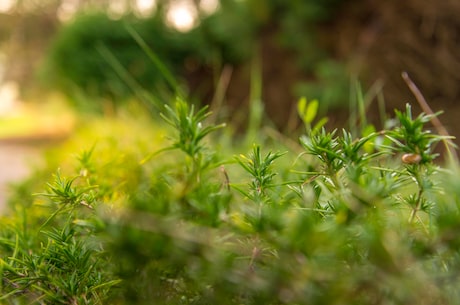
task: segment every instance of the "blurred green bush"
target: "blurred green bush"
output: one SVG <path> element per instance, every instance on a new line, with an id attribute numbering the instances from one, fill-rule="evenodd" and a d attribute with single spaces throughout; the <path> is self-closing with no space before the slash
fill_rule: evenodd
<path id="1" fill-rule="evenodd" d="M 122 99 L 134 94 L 137 88 L 130 87 L 124 76 L 119 70 L 119 66 L 142 88 L 150 92 L 161 90 L 167 85 L 161 72 L 130 34 L 127 27 L 131 27 L 143 40 L 163 65 L 180 80 L 185 74 L 187 66 L 213 65 L 217 62 L 222 62 L 235 64 L 245 60 L 250 56 L 253 31 L 247 20 L 251 20 L 241 4 L 234 3 L 226 7 L 225 13 L 221 10 L 214 14 L 203 19 L 200 26 L 187 32 L 179 32 L 166 24 L 162 12 L 158 12 L 152 17 L 141 19 L 131 16 L 125 16 L 116 20 L 103 13 L 83 14 L 76 17 L 69 25 L 64 25 L 55 38 L 49 50 L 46 61 L 41 73 L 44 82 L 73 96 L 75 90 L 81 90 L 86 95 L 93 97 L 105 97 L 115 99 Z M 112 56 L 102 53 L 101 48 L 109 51 Z"/>
<path id="2" fill-rule="evenodd" d="M 152 17 L 141 19 L 128 15 L 116 20 L 103 13 L 83 14 L 76 17 L 70 24 L 64 25 L 55 38 L 50 48 L 41 74 L 46 83 L 65 92 L 74 98 L 79 95 L 121 100 L 142 89 L 160 96 L 168 87 L 161 72 L 135 41 L 128 31 L 126 25 L 132 27 L 140 36 L 159 59 L 176 77 L 186 90 L 188 84 L 187 77 L 203 78 L 203 83 L 216 80 L 225 63 L 235 66 L 248 64 L 253 56 L 259 56 L 257 49 L 262 46 L 262 39 L 271 40 L 280 47 L 293 51 L 298 69 L 313 81 L 294 84 L 291 94 L 296 96 L 305 95 L 312 99 L 317 97 L 324 104 L 335 105 L 349 98 L 346 90 L 348 83 L 347 71 L 341 63 L 327 64 L 333 61 L 317 36 L 317 25 L 333 18 L 334 14 L 345 0 L 319 1 L 315 0 L 303 1 L 263 1 L 253 0 L 245 2 L 230 0 L 221 1 L 220 8 L 212 14 L 202 16 L 198 26 L 187 32 L 179 32 L 166 25 L 164 13 L 161 9 Z M 263 58 L 281 64 L 285 58 Z M 212 73 L 190 73 L 201 69 Z M 101 51 L 102 47 L 110 52 L 110 56 Z M 201 81 L 194 80 L 195 85 Z M 268 62 L 263 64 L 272 65 Z"/>
<path id="3" fill-rule="evenodd" d="M 175 73 L 178 73 L 185 60 L 192 52 L 188 37 L 168 29 L 162 21 L 157 18 L 152 18 L 140 21 L 129 17 L 115 21 L 102 13 L 96 14 L 78 16 L 71 24 L 62 28 L 51 46 L 43 73 L 46 82 L 58 88 L 71 95 L 76 90 L 82 90 L 87 95 L 93 97 L 122 98 L 133 94 L 132 89 L 118 72 L 112 60 L 101 52 L 101 47 L 106 48 L 133 79 L 144 88 L 154 88 L 165 84 L 161 75 L 148 57 L 135 42 L 126 27 L 127 23 L 132 25 L 135 31 L 139 33 L 162 60 L 163 64 Z"/>

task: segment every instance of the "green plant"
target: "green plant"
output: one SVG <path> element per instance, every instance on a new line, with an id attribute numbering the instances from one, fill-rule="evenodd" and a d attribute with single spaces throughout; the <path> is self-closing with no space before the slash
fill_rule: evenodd
<path id="1" fill-rule="evenodd" d="M 174 109 L 166 105 L 165 107 L 167 114 L 162 116 L 165 121 L 175 129 L 177 134 L 172 143 L 166 150 L 174 149 L 178 149 L 187 155 L 191 160 L 191 164 L 187 169 L 192 180 L 200 181 L 201 172 L 209 166 L 213 156 L 209 154 L 203 141 L 207 135 L 216 130 L 225 126 L 224 124 L 203 127 L 204 120 L 211 115 L 206 106 L 195 113 L 195 108 L 179 98 L 176 101 Z"/>
<path id="2" fill-rule="evenodd" d="M 261 149 L 259 145 L 254 145 L 252 153 L 247 156 L 241 155 L 235 159 L 241 167 L 252 176 L 252 180 L 249 186 L 249 191 L 246 191 L 236 186 L 232 186 L 235 188 L 256 205 L 256 209 L 257 211 L 250 221 L 256 224 L 254 226 L 261 228 L 264 216 L 263 213 L 264 206 L 270 204 L 277 204 L 276 202 L 272 202 L 273 197 L 268 194 L 269 190 L 274 188 L 272 180 L 276 174 L 272 168 L 274 161 L 282 156 L 284 153 L 273 153 L 269 152 L 266 156 L 262 156 Z"/>
<path id="3" fill-rule="evenodd" d="M 24 227 L 21 230 L 13 224 L 3 229 L 3 237 L 1 241 L 2 255 L 7 253 L 7 258 L 1 260 L 1 300 L 5 302 L 13 300 L 11 304 L 18 302 L 22 304 L 28 303 L 45 304 L 103 304 L 107 298 L 111 287 L 118 284 L 119 280 L 112 278 L 108 272 L 104 271 L 108 265 L 103 258 L 104 254 L 101 241 L 95 239 L 96 232 L 101 229 L 99 221 L 94 213 L 98 200 L 95 192 L 96 186 L 77 183 L 77 180 L 82 180 L 81 175 L 71 179 L 63 178 L 59 172 L 55 175 L 53 182 L 48 184 L 48 191 L 37 195 L 47 198 L 42 207 L 50 215 L 36 218 L 34 214 L 29 214 L 24 210 L 20 221 Z"/>
<path id="4" fill-rule="evenodd" d="M 349 188 L 351 184 L 364 187 L 371 182 L 370 178 L 375 178 L 369 171 L 376 170 L 381 172 L 381 178 L 389 179 L 386 173 L 391 172 L 396 174 L 393 179 L 394 187 L 398 188 L 402 186 L 408 189 L 408 181 L 414 181 L 418 191 L 395 201 L 400 204 L 405 203 L 411 207 L 410 219 L 411 223 L 415 219 L 417 212 L 421 209 L 429 214 L 433 203 L 425 197 L 425 192 L 435 191 L 436 188 L 431 178 L 439 169 L 432 161 L 439 155 L 434 150 L 435 145 L 444 139 L 444 136 L 436 135 L 424 129 L 424 125 L 430 121 L 433 116 L 422 114 L 414 119 L 411 112 L 411 107 L 407 104 L 405 113 L 396 110 L 396 115 L 400 125 L 392 130 L 385 130 L 378 132 L 371 132 L 360 138 L 354 139 L 351 133 L 344 131 L 341 137 L 336 136 L 336 131 L 328 132 L 323 129 L 319 132 L 310 132 L 310 136 L 301 137 L 301 142 L 307 153 L 316 156 L 321 162 L 322 166 L 320 170 L 308 173 L 314 178 L 322 177 L 321 190 L 327 189 L 332 192 L 334 198 L 321 208 L 327 207 L 336 210 L 338 201 L 339 206 L 343 204 L 352 210 L 357 210 L 360 205 L 352 204 L 355 200 L 343 197 L 343 190 Z M 385 169 L 380 165 L 384 158 L 388 160 L 393 153 L 405 153 L 400 156 L 401 161 L 404 165 L 404 170 Z M 382 137 L 387 138 L 395 146 L 378 145 L 376 140 Z M 388 188 L 390 181 L 382 180 Z M 375 186 L 376 190 L 381 189 Z"/>
<path id="5" fill-rule="evenodd" d="M 279 143 L 269 142 L 254 146 L 248 155 L 237 154 L 241 147 L 232 142 L 218 141 L 211 134 L 220 126 L 206 125 L 207 109 L 196 110 L 181 99 L 172 108 L 168 106 L 164 116 L 173 137 L 154 146 L 154 135 L 145 136 L 149 128 L 132 129 L 133 122 L 122 127 L 106 148 L 105 140 L 78 155 L 77 175 L 64 176 L 64 167 L 54 178 L 37 202 L 14 203 L 16 214 L 1 219 L 0 234 L 0 278 L 2 301 L 8 304 L 66 304 L 74 302 L 86 304 L 354 304 L 458 304 L 459 237 L 456 233 L 460 227 L 458 169 L 446 170 L 433 163 L 436 157 L 434 146 L 444 137 L 428 133 L 425 128 L 430 116 L 413 117 L 409 107 L 403 112 L 396 112 L 398 124 L 395 128 L 373 131 L 364 126 L 355 133 L 306 127 L 299 154 Z M 314 118 L 313 105 L 298 108 L 305 122 L 310 124 Z M 232 143 L 217 151 L 217 143 Z M 19 192 L 23 195 L 31 184 L 26 184 Z"/>
<path id="6" fill-rule="evenodd" d="M 165 80 L 165 69 L 159 69 L 158 62 L 151 63 L 153 51 L 163 66 L 177 74 L 183 66 L 186 58 L 192 57 L 195 52 L 193 45 L 196 39 L 188 35 L 173 31 L 167 27 L 160 15 L 144 19 L 137 19 L 132 16 L 125 16 L 118 20 L 113 20 L 104 13 L 80 14 L 69 24 L 62 27 L 52 42 L 44 65 L 41 74 L 43 80 L 48 86 L 62 91 L 77 102 L 80 94 L 93 101 L 99 98 L 110 99 L 117 102 L 144 91 L 149 92 L 156 91 L 155 98 L 159 98 L 158 94 L 171 86 L 170 78 Z M 93 109 L 99 109 L 98 105 L 88 105 Z"/>
<path id="7" fill-rule="evenodd" d="M 417 185 L 417 192 L 408 196 L 404 200 L 412 209 L 410 217 L 410 221 L 414 221 L 417 216 L 417 212 L 420 210 L 427 212 L 431 209 L 434 203 L 426 198 L 425 193 L 430 191 L 436 187 L 431 177 L 439 169 L 431 162 L 439 155 L 434 152 L 435 145 L 441 141 L 448 139 L 448 137 L 433 134 L 429 131 L 424 129 L 424 125 L 431 121 L 432 117 L 440 114 L 427 115 L 422 113 L 414 119 L 412 116 L 411 105 L 407 104 L 405 113 L 396 110 L 396 115 L 401 125 L 388 133 L 387 137 L 395 144 L 394 151 L 404 153 L 401 157 L 402 162 L 405 163 L 405 172 Z"/>

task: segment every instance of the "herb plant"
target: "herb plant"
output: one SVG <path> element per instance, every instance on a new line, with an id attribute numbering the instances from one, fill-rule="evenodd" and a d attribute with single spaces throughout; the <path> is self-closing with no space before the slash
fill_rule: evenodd
<path id="1" fill-rule="evenodd" d="M 234 145 L 221 148 L 222 142 L 216 136 L 222 126 L 208 124 L 208 109 L 197 110 L 179 98 L 173 107 L 167 107 L 163 116 L 172 135 L 155 147 L 139 140 L 144 134 L 135 132 L 109 139 L 107 143 L 120 143 L 116 150 L 100 141 L 78 156 L 78 165 L 72 174 L 63 174 L 69 169 L 57 171 L 49 184 L 44 184 L 37 173 L 35 182 L 24 185 L 18 192 L 38 193 L 31 201 L 15 202 L 9 217 L 3 217 L 0 229 L 0 300 L 6 304 L 345 304 L 459 304 L 457 269 L 460 265 L 457 232 L 460 227 L 458 169 L 443 169 L 434 146 L 444 138 L 426 130 L 432 116 L 423 114 L 414 118 L 409 105 L 404 112 L 396 111 L 397 124 L 394 128 L 375 131 L 365 126 L 355 131 L 327 131 L 323 124 L 312 126 L 316 116 L 314 103 L 301 105 L 298 109 L 306 126 L 298 147 L 292 149 L 279 143 L 264 141 L 251 147 Z M 240 154 L 239 149 L 250 150 L 250 154 Z"/>

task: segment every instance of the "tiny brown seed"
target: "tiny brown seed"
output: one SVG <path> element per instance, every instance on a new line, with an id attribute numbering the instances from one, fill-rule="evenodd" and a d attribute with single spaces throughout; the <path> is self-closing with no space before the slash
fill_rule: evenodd
<path id="1" fill-rule="evenodd" d="M 422 159 L 422 157 L 418 154 L 410 153 L 406 153 L 408 154 L 404 154 L 401 158 L 402 162 L 408 164 L 418 164 Z"/>

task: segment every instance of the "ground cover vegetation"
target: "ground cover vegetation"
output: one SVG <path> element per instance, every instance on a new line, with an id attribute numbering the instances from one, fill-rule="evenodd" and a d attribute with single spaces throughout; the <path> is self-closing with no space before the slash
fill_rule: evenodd
<path id="1" fill-rule="evenodd" d="M 327 131 L 316 116 L 317 102 L 303 99 L 298 103 L 298 112 L 305 124 L 305 132 L 295 144 L 282 137 L 271 138 L 260 129 L 252 143 L 234 140 L 223 125 L 214 125 L 208 108 L 195 108 L 179 96 L 161 111 L 165 124 L 154 123 L 136 106 L 108 122 L 88 121 L 75 138 L 50 155 L 48 166 L 40 170 L 29 180 L 17 186 L 16 193 L 10 200 L 10 212 L 1 219 L 0 240 L 1 266 L 0 270 L 1 300 L 6 304 L 365 304 L 457 304 L 458 264 L 459 190 L 456 167 L 444 168 L 436 163 L 435 145 L 447 139 L 425 128 L 434 115 L 413 115 L 410 106 L 397 111 L 386 127 L 380 131 L 359 125 L 354 134 L 345 130 Z M 87 147 L 72 158 L 62 152 L 76 151 L 76 147 Z M 96 135 L 94 130 L 107 130 Z"/>
<path id="2" fill-rule="evenodd" d="M 296 110 L 302 124 L 299 138 L 286 137 L 265 123 L 260 94 L 262 83 L 255 70 L 251 85 L 248 129 L 241 135 L 212 111 L 217 105 L 201 106 L 192 102 L 173 76 L 176 71 L 151 50 L 138 27 L 132 26 L 123 33 L 135 40 L 165 86 L 157 96 L 147 94 L 140 83 L 132 82 L 133 71 L 126 70 L 121 57 L 115 56 L 102 44 L 97 48 L 109 64 L 105 77 L 113 78 L 116 91 L 124 85 L 139 99 L 126 101 L 109 116 L 81 115 L 73 137 L 47 153 L 47 165 L 40 168 L 26 181 L 17 185 L 10 199 L 8 212 L 0 218 L 0 302 L 7 304 L 409 304 L 458 304 L 460 299 L 458 294 L 459 240 L 457 232 L 460 226 L 458 166 L 454 154 L 450 154 L 450 137 L 436 131 L 438 113 L 415 114 L 409 104 L 388 117 L 382 113 L 382 127 L 367 123 L 364 98 L 358 89 L 352 105 L 349 128 L 330 130 L 320 112 L 319 100 L 300 98 Z M 281 7 L 285 1 L 272 1 Z M 86 100 L 93 101 L 90 90 Z"/>

